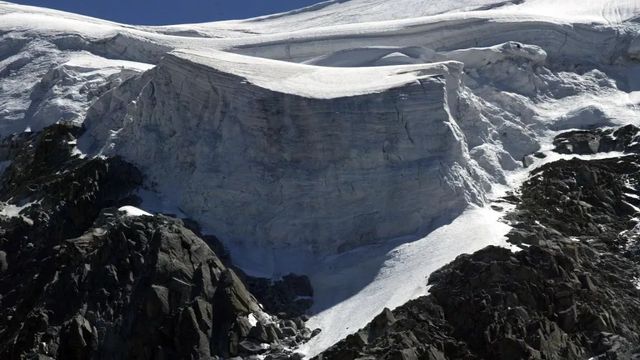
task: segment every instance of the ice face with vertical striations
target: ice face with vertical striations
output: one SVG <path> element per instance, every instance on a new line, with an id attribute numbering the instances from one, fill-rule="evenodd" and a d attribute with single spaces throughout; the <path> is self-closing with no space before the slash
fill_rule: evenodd
<path id="1" fill-rule="evenodd" d="M 127 90 L 134 94 L 135 102 L 117 107 L 121 110 L 104 117 L 105 108 L 121 97 L 118 91 L 99 100 L 90 111 L 86 123 L 90 131 L 86 139 L 136 161 L 163 193 L 172 194 L 182 210 L 214 229 L 224 238 L 249 241 L 266 248 L 297 247 L 323 253 L 340 251 L 373 241 L 423 233 L 435 224 L 450 221 L 471 202 L 481 203 L 488 183 L 469 155 L 464 133 L 451 114 L 449 98 L 457 102 L 462 66 L 457 61 L 397 68 L 330 69 L 318 72 L 314 66 L 282 63 L 271 60 L 257 60 L 240 55 L 182 52 L 174 52 L 164 58 L 154 70 L 131 82 Z M 120 129 L 115 137 L 103 130 Z"/>

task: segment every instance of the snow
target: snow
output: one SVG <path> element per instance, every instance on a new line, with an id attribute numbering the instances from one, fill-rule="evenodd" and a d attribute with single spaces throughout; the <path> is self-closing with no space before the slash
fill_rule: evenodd
<path id="1" fill-rule="evenodd" d="M 26 130 L 37 131 L 58 121 L 81 123 L 90 105 L 105 91 L 131 77 L 149 69 L 152 65 L 129 61 L 108 59 L 85 51 L 60 50 L 52 44 L 39 39 L 22 45 L 18 53 L 10 45 L 8 51 L 0 45 L 0 75 L 0 100 L 0 135 L 5 135 Z M 10 34 L 0 38 L 0 43 L 11 43 L 10 39 L 21 39 Z M 18 45 L 22 44 L 23 40 L 12 40 L 18 41 Z"/>
<path id="2" fill-rule="evenodd" d="M 514 6 L 521 13 L 537 17 L 558 16 L 586 23 L 591 22 L 597 22 L 613 24 L 621 23 L 634 18 L 640 13 L 640 3 L 633 0 L 567 0 L 563 1 L 547 0 L 527 0 L 518 5 Z M 512 10 L 506 7 L 498 10 L 506 12 Z"/>
<path id="3" fill-rule="evenodd" d="M 628 202 L 625 201 L 621 201 L 633 209 L 636 213 L 640 213 L 640 208 Z"/>
<path id="4" fill-rule="evenodd" d="M 160 214 L 169 214 L 181 218 L 185 218 L 189 217 L 177 207 L 175 202 L 172 202 L 170 198 L 161 194 L 145 188 L 141 188 L 136 191 L 136 196 L 141 199 L 141 207 L 150 212 Z"/>
<path id="5" fill-rule="evenodd" d="M 20 212 L 25 209 L 32 205 L 33 203 L 28 202 L 21 205 L 17 205 L 9 203 L 5 203 L 0 211 L 0 216 L 11 217 L 17 217 L 21 216 Z"/>
<path id="6" fill-rule="evenodd" d="M 20 217 L 25 222 L 30 225 L 33 225 L 33 220 L 20 213 L 38 201 L 30 201 L 32 202 L 27 202 L 15 204 L 10 202 L 4 203 L 0 203 L 0 216 L 9 217 Z"/>
<path id="7" fill-rule="evenodd" d="M 205 53 L 194 51 L 179 50 L 169 54 L 181 59 L 208 66 L 215 70 L 240 76 L 248 82 L 257 86 L 279 92 L 311 98 L 327 99 L 375 93 L 385 90 L 395 88 L 427 78 L 441 76 L 448 76 L 450 72 L 460 72 L 462 64 L 455 62 L 445 62 L 392 67 L 366 67 L 350 69 L 331 67 L 320 67 L 301 64 L 293 64 L 262 58 L 258 58 L 225 52 L 212 50 Z"/>
<path id="8" fill-rule="evenodd" d="M 640 200 L 640 196 L 636 194 L 630 193 L 625 193 L 624 195 L 631 198 L 638 200 Z"/>
<path id="9" fill-rule="evenodd" d="M 118 209 L 119 212 L 122 212 L 126 214 L 126 216 L 134 217 L 145 216 L 154 216 L 148 212 L 145 211 L 133 206 L 123 206 Z"/>
<path id="10" fill-rule="evenodd" d="M 219 34 L 222 29 L 233 29 L 239 33 L 246 32 L 246 34 L 288 32 L 312 28 L 329 27 L 365 23 L 400 21 L 410 18 L 419 19 L 430 18 L 441 19 L 454 16 L 476 16 L 516 18 L 553 18 L 563 22 L 604 23 L 618 23 L 634 18 L 639 13 L 640 6 L 635 0 L 570 0 L 566 1 L 542 0 L 511 1 L 507 0 L 452 0 L 442 1 L 420 0 L 397 0 L 392 2 L 387 0 L 352 0 L 348 1 L 332 0 L 290 12 L 240 21 L 169 26 L 167 29 L 196 30 L 204 34 Z"/>
<path id="11" fill-rule="evenodd" d="M 68 61 L 63 64 L 70 68 L 80 68 L 88 71 L 105 72 L 110 71 L 112 74 L 117 72 L 117 69 L 134 69 L 142 72 L 150 69 L 155 65 L 124 60 L 109 59 L 92 54 L 88 52 L 79 52 L 73 54 Z"/>
<path id="12" fill-rule="evenodd" d="M 342 50 L 305 61 L 306 64 L 335 67 L 367 67 L 418 64 L 424 65 L 446 61 L 454 61 L 464 65 L 466 69 L 481 67 L 493 63 L 510 59 L 517 59 L 521 58 L 542 65 L 548 56 L 540 47 L 522 44 L 517 42 L 507 42 L 495 46 L 480 48 L 475 47 L 445 52 L 437 52 L 432 49 L 418 46 L 408 47 L 398 47 L 390 46 L 357 48 Z"/>
<path id="13" fill-rule="evenodd" d="M 310 276 L 315 293 L 312 311 L 316 312 L 306 325 L 311 328 L 319 327 L 323 330 L 320 334 L 302 347 L 301 351 L 310 356 L 314 356 L 334 343 L 364 326 L 385 307 L 392 309 L 405 303 L 410 300 L 427 293 L 427 279 L 430 273 L 445 265 L 463 253 L 471 253 L 489 245 L 507 246 L 505 235 L 511 227 L 500 221 L 500 213 L 487 208 L 471 207 L 450 224 L 442 226 L 423 238 L 413 241 L 401 240 L 362 248 L 326 259 Z"/>
<path id="14" fill-rule="evenodd" d="M 249 314 L 247 317 L 248 321 L 251 326 L 251 327 L 255 327 L 258 323 L 258 321 L 256 317 L 252 314 Z"/>
<path id="15" fill-rule="evenodd" d="M 330 253 L 356 245 L 359 239 L 368 242 L 428 231 L 432 223 L 457 215 L 471 202 L 481 203 L 485 182 L 466 152 L 462 130 L 450 116 L 449 97 L 454 103 L 461 70 L 456 62 L 390 67 L 358 68 L 332 68 L 288 63 L 210 50 L 208 54 L 183 50 L 170 53 L 153 69 L 106 94 L 92 106 L 84 123 L 87 129 L 78 146 L 85 153 L 118 154 L 140 167 L 150 183 L 186 214 L 211 229 L 229 245 L 246 244 L 249 249 L 262 250 L 263 259 L 270 249 L 307 248 L 314 253 Z M 386 196 L 375 197 L 365 196 L 374 190 Z M 422 204 L 436 199 L 436 203 L 428 208 Z"/>

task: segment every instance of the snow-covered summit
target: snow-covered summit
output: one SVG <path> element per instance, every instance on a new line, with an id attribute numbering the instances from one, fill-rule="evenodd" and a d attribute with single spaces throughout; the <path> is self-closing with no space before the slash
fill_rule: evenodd
<path id="1" fill-rule="evenodd" d="M 545 0 L 452 0 L 444 1 L 422 0 L 399 0 L 395 1 L 379 0 L 329 0 L 304 8 L 288 12 L 245 20 L 171 26 L 163 27 L 163 31 L 187 31 L 196 32 L 200 35 L 213 34 L 224 29 L 235 29 L 239 35 L 243 32 L 249 35 L 296 31 L 313 28 L 319 28 L 368 23 L 378 23 L 396 20 L 420 19 L 429 21 L 426 18 L 444 19 L 454 17 L 484 17 L 498 19 L 503 18 L 516 19 L 533 18 L 539 20 L 549 20 L 570 23 L 620 23 L 637 18 L 640 5 L 634 0 L 569 0 L 565 1 Z M 378 24 L 376 28 L 392 27 L 392 22 L 384 25 Z"/>

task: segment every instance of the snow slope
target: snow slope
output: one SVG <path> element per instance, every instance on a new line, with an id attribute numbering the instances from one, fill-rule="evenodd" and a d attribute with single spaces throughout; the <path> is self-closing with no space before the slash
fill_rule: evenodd
<path id="1" fill-rule="evenodd" d="M 537 20 L 552 19 L 557 22 L 572 23 L 620 23 L 637 17 L 640 4 L 633 0 L 569 0 L 565 1 L 545 0 L 452 0 L 443 1 L 422 0 L 330 0 L 304 8 L 285 13 L 245 20 L 169 26 L 162 28 L 158 31 L 175 33 L 182 32 L 189 32 L 204 36 L 218 36 L 223 31 L 231 29 L 247 35 L 285 33 L 313 28 L 336 28 L 336 26 L 378 22 L 377 26 L 368 26 L 378 31 L 394 26 L 392 21 L 431 17 L 438 19 L 454 17 L 481 17 L 495 19 L 507 18 L 518 21 L 528 18 Z"/>
<path id="2" fill-rule="evenodd" d="M 317 313 L 307 324 L 313 328 L 317 327 L 328 330 L 302 347 L 302 352 L 311 355 L 315 355 L 368 323 L 386 307 L 392 309 L 403 304 L 409 299 L 427 294 L 427 275 L 445 265 L 461 253 L 471 253 L 489 245 L 508 246 L 504 238 L 510 227 L 499 221 L 500 213 L 487 208 L 478 208 L 472 207 L 463 213 L 450 224 L 440 227 L 425 237 L 416 241 L 403 243 L 402 238 L 396 242 L 367 247 L 335 256 L 325 260 L 311 276 L 314 289 L 318 295 L 314 297 L 314 309 Z"/>
<path id="3" fill-rule="evenodd" d="M 502 244 L 507 227 L 498 221 L 499 214 L 484 207 L 497 190 L 514 187 L 523 178 L 522 158 L 547 146 L 554 133 L 565 129 L 639 122 L 640 105 L 640 2 L 631 0 L 535 0 L 513 1 L 473 0 L 349 0 L 334 0 L 296 11 L 253 19 L 160 27 L 136 27 L 54 11 L 0 2 L 0 134 L 37 129 L 58 121 L 83 122 L 87 130 L 78 147 L 89 156 L 119 154 L 139 166 L 147 177 L 146 199 L 158 197 L 142 206 L 146 212 L 169 209 L 196 219 L 230 247 L 234 262 L 250 272 L 276 277 L 292 271 L 309 273 L 317 293 L 311 324 L 324 329 L 303 351 L 313 355 L 367 322 L 384 307 L 395 307 L 426 291 L 425 280 L 430 272 L 461 254 L 491 244 Z"/>

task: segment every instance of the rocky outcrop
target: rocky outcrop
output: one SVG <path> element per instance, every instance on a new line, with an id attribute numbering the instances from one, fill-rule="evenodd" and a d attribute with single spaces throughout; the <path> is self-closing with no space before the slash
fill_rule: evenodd
<path id="1" fill-rule="evenodd" d="M 232 270 L 225 267 L 206 244 L 177 220 L 164 217 L 133 217 L 106 209 L 89 231 L 80 237 L 64 240 L 48 256 L 37 264 L 31 264 L 37 279 L 23 289 L 33 295 L 27 308 L 26 299 L 17 304 L 2 337 L 11 341 L 3 354 L 12 358 L 22 354 L 39 354 L 68 359 L 110 358 L 171 359 L 245 356 L 273 352 L 284 355 L 284 346 L 293 346 L 312 334 L 301 322 L 292 322 L 294 326 L 267 315 Z M 13 295 L 3 299 L 3 306 L 12 306 Z"/>
<path id="2" fill-rule="evenodd" d="M 260 354 L 276 359 L 296 358 L 291 349 L 315 335 L 299 317 L 281 320 L 266 313 L 238 276 L 218 258 L 207 242 L 186 227 L 182 221 L 163 216 L 136 216 L 117 210 L 120 205 L 137 204 L 132 192 L 143 180 L 135 167 L 117 158 L 84 158 L 75 152 L 75 140 L 82 130 L 73 126 L 55 125 L 40 133 L 17 136 L 3 142 L 4 156 L 12 162 L 2 176 L 0 194 L 5 203 L 0 218 L 0 357 L 4 359 L 36 358 L 83 359 L 209 359 L 237 357 L 246 358 Z"/>
<path id="3" fill-rule="evenodd" d="M 578 154 L 582 155 L 616 151 L 628 153 L 636 153 L 640 152 L 640 136 L 638 136 L 639 129 L 633 125 L 628 125 L 617 129 L 613 128 L 603 129 L 581 130 L 567 132 L 559 135 L 555 138 L 553 143 L 555 147 L 554 151 L 563 154 Z"/>
<path id="4" fill-rule="evenodd" d="M 77 127 L 59 124 L 50 127 L 40 133 L 27 133 L 11 137 L 3 142 L 1 149 L 6 162 L 10 162 L 0 180 L 0 200 L 6 202 L 3 213 L 8 216 L 4 218 L 2 230 L 7 238 L 24 236 L 28 233 L 34 237 L 33 245 L 36 249 L 41 246 L 46 250 L 54 243 L 66 237 L 78 236 L 90 226 L 103 208 L 136 202 L 131 196 L 134 189 L 142 183 L 142 176 L 136 168 L 118 157 L 85 159 L 76 153 L 75 140 L 83 130 Z M 11 245 L 11 256 L 17 256 L 27 242 Z M 34 232 L 39 232 L 37 240 Z"/>
<path id="5" fill-rule="evenodd" d="M 307 314 L 313 304 L 314 291 L 308 276 L 290 273 L 277 279 L 247 275 L 241 268 L 234 265 L 228 251 L 222 243 L 216 236 L 209 234 L 203 234 L 200 225 L 191 219 L 182 219 L 185 226 L 199 237 L 201 237 L 214 252 L 225 266 L 234 270 L 250 292 L 254 295 L 265 311 L 271 314 L 276 314 L 279 318 L 297 321 L 307 318 Z"/>
<path id="6" fill-rule="evenodd" d="M 508 235 L 509 240 L 523 249 L 517 252 L 497 247 L 489 247 L 470 255 L 463 255 L 430 276 L 431 294 L 408 303 L 393 311 L 386 310 L 363 329 L 347 338 L 320 355 L 318 359 L 582 359 L 593 357 L 608 359 L 628 359 L 640 357 L 640 319 L 636 316 L 640 310 L 640 289 L 636 286 L 640 271 L 636 221 L 640 158 L 634 155 L 608 159 L 556 161 L 535 170 L 519 192 L 503 199 L 518 206 L 507 216 L 514 228 Z M 621 139 L 631 128 L 627 127 L 616 131 L 616 138 Z M 619 150 L 624 151 L 629 142 L 620 140 Z M 563 139 L 574 138 L 572 134 L 563 134 Z"/>
<path id="7" fill-rule="evenodd" d="M 289 274 L 277 280 L 255 277 L 244 276 L 244 280 L 250 290 L 264 307 L 269 312 L 284 318 L 288 318 L 304 316 L 313 304 L 313 298 L 314 292 L 309 278 L 303 275 Z"/>
<path id="8" fill-rule="evenodd" d="M 635 315 L 639 308 L 638 291 L 633 284 L 633 270 L 637 265 L 625 258 L 611 255 L 599 256 L 587 245 L 566 243 L 553 249 L 534 245 L 516 254 L 506 249 L 490 247 L 470 256 L 463 256 L 431 277 L 432 295 L 412 301 L 391 312 L 387 310 L 365 328 L 347 338 L 318 357 L 319 359 L 583 359 L 598 355 L 613 359 L 627 359 L 638 352 L 638 321 Z M 574 253 L 574 259 L 564 253 Z"/>

